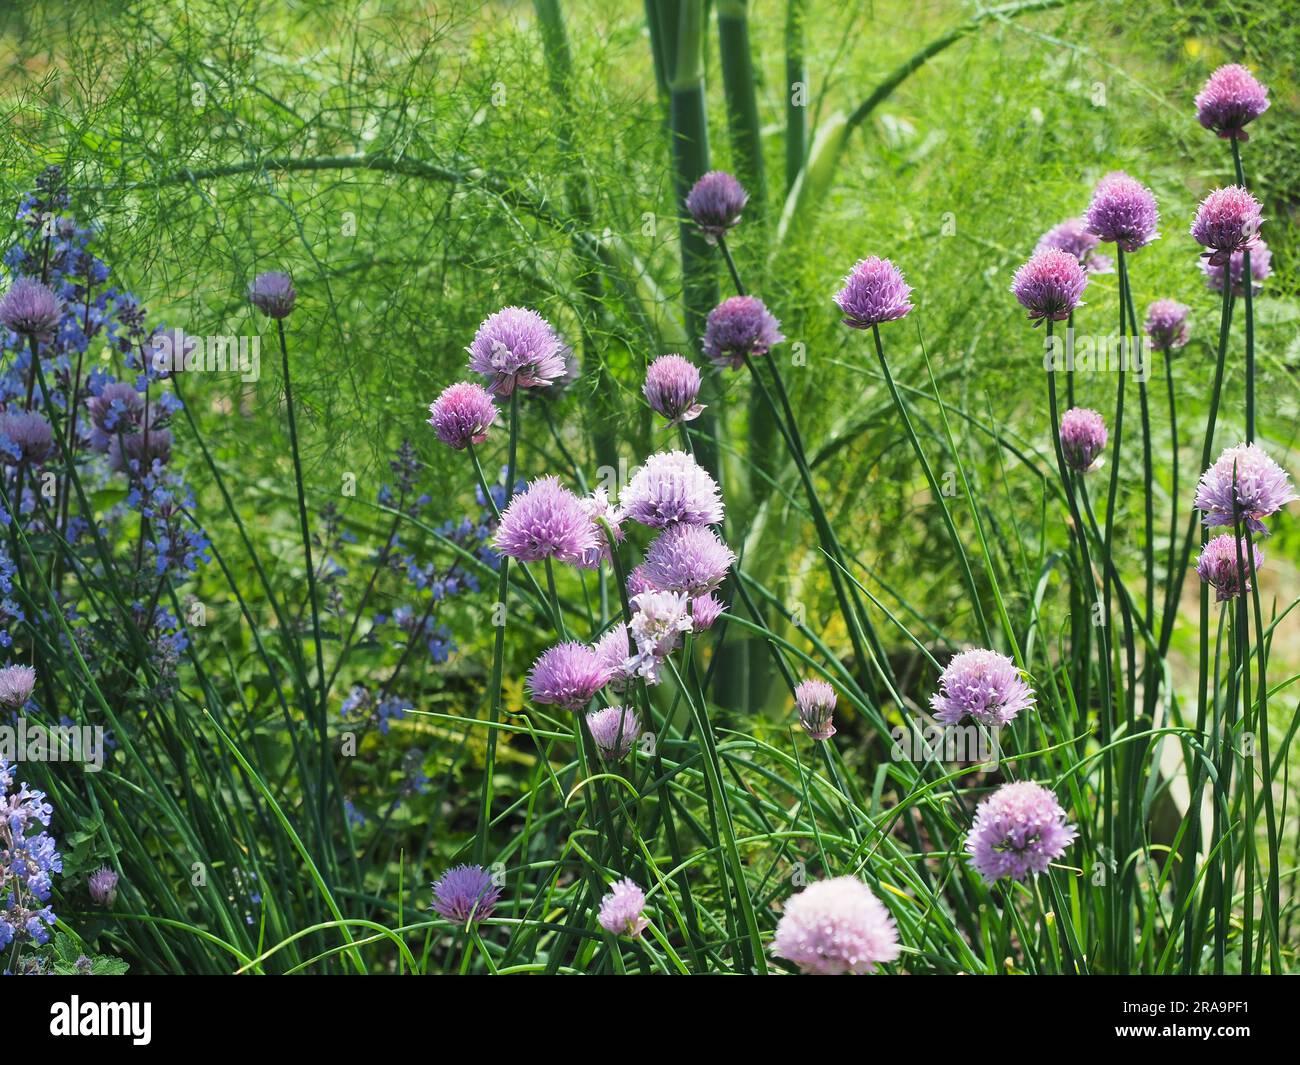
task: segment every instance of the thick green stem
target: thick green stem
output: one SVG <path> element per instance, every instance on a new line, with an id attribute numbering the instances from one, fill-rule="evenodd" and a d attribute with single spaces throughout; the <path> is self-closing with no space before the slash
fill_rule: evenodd
<path id="1" fill-rule="evenodd" d="M 579 264 L 575 282 L 584 308 L 579 320 L 583 371 L 598 382 L 589 403 L 584 404 L 588 434 L 598 465 L 618 469 L 616 388 L 590 330 L 589 323 L 605 317 L 602 265 L 586 234 L 592 229 L 594 215 L 588 183 L 576 149 L 574 131 L 580 120 L 574 113 L 575 106 L 571 89 L 572 58 L 559 0 L 534 0 L 543 42 L 550 91 L 558 104 L 559 116 L 554 127 L 557 145 L 563 155 L 567 157 L 565 191 L 569 211 L 578 226 L 571 236 L 572 249 Z"/>
<path id="2" fill-rule="evenodd" d="M 785 176 L 785 195 L 789 194 L 805 162 L 807 153 L 807 130 L 808 90 L 805 60 L 805 37 L 804 24 L 807 0 L 787 0 L 785 29 L 786 113 Z"/>
<path id="3" fill-rule="evenodd" d="M 750 206 L 755 217 L 762 214 L 766 200 L 765 168 L 762 151 L 761 130 L 750 45 L 747 0 L 717 0 L 717 22 L 721 61 L 721 69 L 735 173 L 750 194 Z"/>
<path id="4" fill-rule="evenodd" d="M 684 200 L 695 182 L 709 169 L 710 157 L 703 54 L 704 8 L 701 0 L 680 0 L 676 4 L 655 0 L 656 17 L 649 20 L 652 37 L 658 34 L 668 67 L 669 121 L 676 210 L 680 216 L 680 234 L 684 321 L 687 337 L 694 350 L 699 350 L 708 313 L 716 303 L 718 294 L 712 259 L 712 249 L 705 237 L 684 214 Z M 700 463 L 722 483 L 717 435 L 722 425 L 718 416 L 721 398 L 711 378 L 706 378 L 702 397 L 709 407 L 693 425 Z"/>

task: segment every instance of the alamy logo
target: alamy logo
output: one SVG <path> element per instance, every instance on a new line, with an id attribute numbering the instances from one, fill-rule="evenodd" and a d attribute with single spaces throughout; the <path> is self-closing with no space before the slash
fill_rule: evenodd
<path id="1" fill-rule="evenodd" d="M 151 366 L 159 374 L 206 372 L 214 373 L 237 372 L 243 382 L 254 382 L 260 378 L 260 336 L 215 335 L 204 337 L 186 333 L 179 329 L 156 333 L 152 339 Z"/>
<path id="2" fill-rule="evenodd" d="M 1047 371 L 1072 371 L 1078 373 L 1113 373 L 1122 370 L 1132 373 L 1138 381 L 1144 382 L 1149 378 L 1151 369 L 1151 349 L 1149 340 L 1146 336 L 1109 335 L 1095 336 L 1076 333 L 1070 328 L 1064 337 L 1057 333 L 1044 339 L 1043 369 Z"/>
<path id="3" fill-rule="evenodd" d="M 50 1035 L 57 1037 L 67 1036 L 82 1037 L 106 1036 L 111 1037 L 130 1037 L 134 1045 L 141 1046 L 148 1045 L 151 1040 L 151 1003 L 99 1002 L 83 1002 L 74 994 L 69 1002 L 56 1002 L 51 1005 Z"/>
<path id="4" fill-rule="evenodd" d="M 922 720 L 891 728 L 891 757 L 894 761 L 972 763 L 984 763 L 994 770 L 1000 763 L 1000 744 L 997 731 L 972 725 L 943 725 Z"/>
<path id="5" fill-rule="evenodd" d="M 17 718 L 14 725 L 0 725 L 0 760 L 8 762 L 78 762 L 83 764 L 89 772 L 98 772 L 103 768 L 106 748 L 105 729 L 101 726 L 55 725 L 48 726 L 30 722 L 25 716 Z"/>

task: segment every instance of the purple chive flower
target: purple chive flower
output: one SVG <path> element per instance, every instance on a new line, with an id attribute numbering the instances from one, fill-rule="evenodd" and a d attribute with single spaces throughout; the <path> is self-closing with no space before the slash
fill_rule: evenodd
<path id="1" fill-rule="evenodd" d="M 780 331 L 780 323 L 767 309 L 761 300 L 752 296 L 734 296 L 725 300 L 708 314 L 703 345 L 705 354 L 720 368 L 739 369 L 750 355 L 765 355 L 771 348 L 786 339 Z"/>
<path id="2" fill-rule="evenodd" d="M 866 974 L 872 972 L 878 965 L 896 960 L 901 953 L 895 922 L 887 909 L 865 884 L 852 875 L 813 882 L 787 901 L 777 927 L 771 949 L 774 955 L 795 963 L 804 973 L 818 975 Z"/>
<path id="3" fill-rule="evenodd" d="M 1202 255 L 1211 262 L 1220 265 L 1228 261 L 1234 252 L 1254 250 L 1262 223 L 1261 206 L 1249 191 L 1240 186 L 1228 186 L 1211 192 L 1201 203 L 1190 230 L 1195 240 L 1209 250 Z"/>
<path id="4" fill-rule="evenodd" d="M 1261 519 L 1274 514 L 1297 497 L 1288 475 L 1259 445 L 1244 443 L 1224 450 L 1214 464 L 1204 472 L 1198 484 L 1193 505 L 1204 513 L 1203 524 L 1208 527 L 1231 526 L 1242 519 L 1253 532 L 1268 535 Z"/>
<path id="5" fill-rule="evenodd" d="M 1099 456 L 1108 439 L 1108 433 L 1103 417 L 1096 411 L 1086 408 L 1071 408 L 1062 414 L 1059 429 L 1061 446 L 1067 465 L 1080 472 L 1088 473 L 1100 466 Z"/>
<path id="6" fill-rule="evenodd" d="M 739 222 L 748 200 L 748 194 L 737 179 L 725 171 L 710 171 L 702 176 L 695 184 L 686 198 L 685 204 L 687 211 L 697 226 L 711 239 L 716 239 Z"/>
<path id="7" fill-rule="evenodd" d="M 638 938 L 649 923 L 643 915 L 646 900 L 642 889 L 628 877 L 612 884 L 609 893 L 603 896 L 597 919 L 604 930 L 614 935 Z"/>
<path id="8" fill-rule="evenodd" d="M 796 687 L 794 694 L 798 710 L 800 724 L 813 740 L 827 740 L 837 732 L 832 722 L 837 699 L 834 688 L 828 683 L 822 680 L 810 679 L 802 682 Z"/>
<path id="9" fill-rule="evenodd" d="M 566 374 L 565 347 L 549 323 L 537 312 L 527 308 L 508 306 L 487 317 L 480 325 L 467 351 L 470 355 L 469 368 L 487 378 L 489 391 L 507 397 L 517 388 L 546 387 Z"/>
<path id="10" fill-rule="evenodd" d="M 586 722 L 601 758 L 608 762 L 620 762 L 628 756 L 640 736 L 641 726 L 638 716 L 633 709 L 619 706 L 612 706 L 593 711 L 586 716 Z"/>
<path id="11" fill-rule="evenodd" d="M 667 591 L 685 592 L 692 597 L 711 593 L 723 580 L 736 557 L 712 529 L 706 526 L 676 525 L 664 530 L 648 548 L 645 560 L 645 575 L 655 587 Z"/>
<path id="12" fill-rule="evenodd" d="M 700 371 L 690 361 L 677 354 L 668 354 L 655 359 L 647 369 L 643 392 L 651 408 L 667 419 L 669 427 L 697 419 L 706 407 L 697 401 L 701 385 Z"/>
<path id="13" fill-rule="evenodd" d="M 546 651 L 535 661 L 527 680 L 527 687 L 532 698 L 536 703 L 555 704 L 571 711 L 580 711 L 609 680 L 609 673 L 594 650 L 581 643 L 571 641 L 555 645 Z"/>
<path id="14" fill-rule="evenodd" d="M 706 631 L 712 627 L 725 609 L 724 604 L 715 596 L 710 594 L 696 597 L 691 600 L 691 612 L 694 632 Z"/>
<path id="15" fill-rule="evenodd" d="M 481 444 L 486 440 L 489 429 L 496 419 L 497 409 L 488 391 L 478 384 L 470 382 L 457 382 L 447 387 L 431 405 L 429 422 L 441 442 L 457 450 L 463 449 L 470 444 Z"/>
<path id="16" fill-rule="evenodd" d="M 1250 139 L 1244 127 L 1269 108 L 1268 90 L 1259 83 L 1246 67 L 1238 64 L 1227 64 L 1214 71 L 1195 100 L 1198 120 L 1202 126 L 1217 133 L 1220 138 L 1243 141 Z"/>
<path id="17" fill-rule="evenodd" d="M 495 550 L 523 562 L 539 562 L 549 558 L 576 564 L 582 562 L 586 553 L 600 547 L 600 536 L 583 501 L 562 485 L 555 476 L 546 476 L 531 483 L 525 491 L 513 498 L 502 514 L 494 543 Z"/>
<path id="18" fill-rule="evenodd" d="M 136 472 L 142 475 L 147 474 L 155 462 L 165 466 L 170 462 L 174 436 L 168 428 L 150 427 L 147 433 L 143 431 L 125 436 L 115 436 L 110 439 L 107 450 L 110 469 L 116 472 Z"/>
<path id="19" fill-rule="evenodd" d="M 658 590 L 649 578 L 644 564 L 639 564 L 632 569 L 627 578 L 627 590 L 629 597 L 633 599 L 643 592 L 650 592 Z"/>
<path id="20" fill-rule="evenodd" d="M 1133 252 L 1158 238 L 1157 226 L 1159 219 L 1156 201 L 1150 190 L 1129 175 L 1118 171 L 1105 175 L 1097 185 L 1086 215 L 1089 230 L 1103 241 L 1113 243 L 1126 252 Z"/>
<path id="21" fill-rule="evenodd" d="M 1090 274 L 1108 273 L 1113 269 L 1111 260 L 1095 250 L 1101 238 L 1089 231 L 1086 219 L 1080 217 L 1066 220 L 1046 232 L 1039 240 L 1034 250 L 1035 254 L 1048 250 L 1061 250 L 1073 255 Z"/>
<path id="22" fill-rule="evenodd" d="M 443 917 L 462 925 L 470 921 L 476 923 L 490 917 L 501 893 L 500 888 L 494 884 L 492 875 L 481 866 L 465 864 L 448 869 L 433 885 L 433 909 Z"/>
<path id="23" fill-rule="evenodd" d="M 909 299 L 912 290 L 897 267 L 890 260 L 872 256 L 857 262 L 843 280 L 842 287 L 833 298 L 843 315 L 842 323 L 852 328 L 867 329 L 885 322 L 901 319 L 914 308 Z"/>
<path id="24" fill-rule="evenodd" d="M 1076 829 L 1066 821 L 1066 814 L 1051 791 L 1036 783 L 1021 781 L 1004 785 L 978 805 L 965 846 L 974 868 L 989 885 L 1006 876 L 1022 882 L 1029 874 L 1045 872 L 1052 861 L 1060 857 L 1077 835 Z"/>
<path id="25" fill-rule="evenodd" d="M 661 661 L 678 648 L 683 633 L 694 631 L 690 599 L 682 593 L 654 591 L 638 594 L 630 601 L 634 612 L 629 627 L 629 633 L 637 648 L 636 654 L 630 657 L 629 665 L 635 673 L 652 683 L 658 683 Z"/>
<path id="26" fill-rule="evenodd" d="M 36 673 L 33 667 L 22 665 L 11 665 L 0 669 L 0 705 L 16 710 L 24 707 L 33 694 L 36 680 Z"/>
<path id="27" fill-rule="evenodd" d="M 1015 719 L 1021 711 L 1032 708 L 1036 702 L 1034 694 L 1011 659 L 995 651 L 984 649 L 972 649 L 954 655 L 939 678 L 939 690 L 931 696 L 931 706 L 938 721 L 946 725 L 956 725 L 967 715 L 978 723 L 988 726 L 1001 726 Z"/>
<path id="28" fill-rule="evenodd" d="M 652 454 L 632 477 L 619 496 L 623 515 L 641 524 L 654 528 L 663 528 L 675 524 L 704 525 L 722 523 L 724 509 L 718 485 L 690 454 L 680 451 Z"/>
<path id="29" fill-rule="evenodd" d="M 1249 252 L 1252 283 L 1252 294 L 1258 294 L 1262 289 L 1262 282 L 1271 275 L 1271 252 L 1263 238 L 1258 238 Z M 1241 250 L 1231 254 L 1228 266 L 1233 294 L 1238 297 L 1244 296 L 1243 279 L 1245 255 Z M 1223 264 L 1212 263 L 1202 256 L 1199 263 L 1206 276 L 1207 287 L 1210 291 L 1222 293 L 1223 289 L 1225 268 Z"/>
<path id="30" fill-rule="evenodd" d="M 1015 272 L 1011 289 L 1016 298 L 1029 313 L 1027 317 L 1036 324 L 1044 319 L 1056 321 L 1066 320 L 1080 303 L 1088 278 L 1087 271 L 1071 253 L 1052 248 L 1036 253 Z"/>
<path id="31" fill-rule="evenodd" d="M 92 447 L 101 452 L 107 451 L 112 439 L 119 434 L 128 435 L 139 430 L 143 422 L 144 410 L 144 399 L 132 385 L 122 381 L 113 381 L 104 385 L 99 394 L 91 396 L 86 402 L 91 424 Z"/>
<path id="32" fill-rule="evenodd" d="M 1216 589 L 1216 600 L 1222 602 L 1234 598 L 1244 590 L 1249 591 L 1251 587 L 1249 579 L 1250 568 L 1249 551 L 1254 548 L 1254 568 L 1257 572 L 1264 563 L 1264 555 L 1258 545 L 1249 544 L 1244 536 L 1238 542 L 1232 535 L 1222 534 L 1206 542 L 1198 558 L 1196 568 L 1200 579 Z"/>
<path id="33" fill-rule="evenodd" d="M 248 297 L 255 306 L 272 319 L 280 320 L 288 317 L 293 310 L 297 295 L 289 275 L 280 271 L 269 271 L 258 274 L 249 286 Z"/>
<path id="34" fill-rule="evenodd" d="M 0 322 L 14 332 L 41 340 L 47 340 L 53 336 L 62 317 L 63 303 L 48 286 L 35 279 L 27 277 L 17 277 L 0 301 Z"/>
<path id="35" fill-rule="evenodd" d="M 44 416 L 38 413 L 17 411 L 0 415 L 0 437 L 6 438 L 17 452 L 19 461 L 34 465 L 43 461 L 53 449 L 53 435 L 52 428 Z"/>
<path id="36" fill-rule="evenodd" d="M 618 622 L 595 643 L 593 649 L 600 665 L 608 676 L 608 684 L 614 691 L 623 691 L 633 672 L 628 662 L 631 656 L 628 627 L 625 622 Z"/>
<path id="37" fill-rule="evenodd" d="M 1186 346 L 1189 338 L 1187 323 L 1189 307 L 1171 299 L 1162 299 L 1154 302 L 1150 305 L 1144 327 L 1155 350 L 1170 351 Z"/>
<path id="38" fill-rule="evenodd" d="M 88 882 L 88 888 L 92 901 L 98 906 L 105 908 L 112 908 L 116 900 L 119 878 L 117 873 L 105 865 L 90 876 Z"/>

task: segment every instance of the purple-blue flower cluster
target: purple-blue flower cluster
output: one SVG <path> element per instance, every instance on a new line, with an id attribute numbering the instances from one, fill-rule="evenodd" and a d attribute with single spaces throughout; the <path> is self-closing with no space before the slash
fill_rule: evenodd
<path id="1" fill-rule="evenodd" d="M 13 766 L 0 759 L 0 949 L 8 949 L 16 941 L 29 940 L 38 944 L 46 943 L 56 918 L 49 904 L 53 875 L 62 872 L 62 860 L 53 837 L 47 832 L 53 811 L 44 794 L 25 783 L 15 786 L 16 778 Z"/>
<path id="2" fill-rule="evenodd" d="M 144 642 L 154 648 L 159 661 L 176 659 L 189 641 L 174 613 L 161 608 L 176 584 L 194 575 L 209 556 L 209 538 L 195 519 L 193 494 L 171 462 L 177 445 L 169 423 L 182 406 L 149 357 L 164 331 L 149 329 L 147 312 L 133 296 L 112 284 L 110 268 L 91 251 L 94 231 L 72 218 L 61 171 L 52 166 L 39 176 L 36 189 L 18 206 L 19 238 L 2 257 L 7 276 L 0 316 L 0 470 L 9 507 L 0 506 L 0 522 L 8 525 L 19 514 L 26 535 L 48 534 L 90 554 L 92 533 L 101 550 L 111 523 L 118 522 L 134 542 L 116 577 L 129 586 Z M 12 646 L 15 626 L 27 620 L 11 595 L 19 573 L 12 556 L 0 556 L 0 646 Z M 126 498 L 104 515 L 84 514 L 77 484 L 93 488 L 120 479 L 125 480 Z M 116 371 L 101 362 L 105 350 L 115 360 Z M 84 626 L 73 632 L 77 642 L 90 636 Z M 76 476 L 63 475 L 69 461 Z"/>

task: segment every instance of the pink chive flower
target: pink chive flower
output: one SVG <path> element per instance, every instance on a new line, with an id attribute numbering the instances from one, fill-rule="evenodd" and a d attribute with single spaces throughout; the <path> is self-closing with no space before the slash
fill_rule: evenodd
<path id="1" fill-rule="evenodd" d="M 558 705 L 569 711 L 580 711 L 608 681 L 609 673 L 594 650 L 581 643 L 570 641 L 552 646 L 535 661 L 527 679 L 527 689 L 536 703 Z"/>
<path id="2" fill-rule="evenodd" d="M 642 889 L 628 877 L 612 884 L 609 893 L 603 896 L 598 915 L 598 920 L 603 929 L 614 935 L 638 938 L 649 923 L 643 915 L 646 900 Z"/>
<path id="3" fill-rule="evenodd" d="M 1252 295 L 1262 292 L 1262 284 L 1271 274 L 1271 252 L 1263 238 L 1257 238 L 1255 245 L 1249 250 Z M 1230 275 L 1233 294 L 1238 297 L 1244 297 L 1243 280 L 1245 254 L 1240 250 L 1231 254 L 1227 270 Z M 1219 293 L 1223 291 L 1225 268 L 1223 264 L 1212 263 L 1203 256 L 1198 262 L 1206 276 L 1207 289 Z"/>
<path id="4" fill-rule="evenodd" d="M 1156 201 L 1150 190 L 1129 175 L 1118 171 L 1105 175 L 1097 185 L 1086 215 L 1089 230 L 1104 242 L 1113 243 L 1126 252 L 1133 252 L 1158 238 L 1157 226 L 1159 219 Z"/>
<path id="5" fill-rule="evenodd" d="M 87 400 L 91 429 L 91 447 L 100 452 L 107 452 L 111 439 L 119 434 L 129 435 L 139 430 L 143 422 L 144 401 L 133 385 L 118 380 L 104 384 L 98 395 L 91 395 Z"/>
<path id="6" fill-rule="evenodd" d="M 1272 515 L 1297 498 L 1288 474 L 1264 450 L 1254 443 L 1244 443 L 1224 450 L 1214 464 L 1204 472 L 1198 484 L 1193 506 L 1204 513 L 1203 524 L 1208 527 L 1232 526 L 1240 519 L 1254 532 L 1268 535 L 1261 519 Z"/>
<path id="7" fill-rule="evenodd" d="M 32 465 L 40 464 L 52 452 L 54 444 L 53 431 L 47 419 L 40 413 L 19 411 L 0 414 L 0 455 L 8 450 L 13 459 Z M 5 447 L 5 440 L 9 446 Z"/>
<path id="8" fill-rule="evenodd" d="M 593 711 L 586 716 L 586 722 L 601 758 L 608 762 L 620 762 L 628 756 L 640 736 L 641 726 L 638 716 L 633 709 L 619 706 L 611 706 Z"/>
<path id="9" fill-rule="evenodd" d="M 14 332 L 40 340 L 47 340 L 52 338 L 58 327 L 63 311 L 63 303 L 50 288 L 38 280 L 27 277 L 17 277 L 0 301 L 0 322 Z"/>
<path id="10" fill-rule="evenodd" d="M 737 369 L 743 366 L 747 356 L 763 356 L 775 345 L 786 339 L 780 331 L 780 323 L 756 296 L 734 296 L 725 300 L 710 312 L 707 319 L 703 346 L 705 354 L 719 367 Z"/>
<path id="11" fill-rule="evenodd" d="M 1011 659 L 995 651 L 984 649 L 971 649 L 955 655 L 939 678 L 939 690 L 931 696 L 931 706 L 938 721 L 946 725 L 955 725 L 968 715 L 978 723 L 988 726 L 1001 726 L 1015 719 L 1019 713 L 1035 706 L 1034 694 Z"/>
<path id="12" fill-rule="evenodd" d="M 620 692 L 625 690 L 627 682 L 635 672 L 629 661 L 631 655 L 628 628 L 625 622 L 619 622 L 595 642 L 593 649 L 600 665 L 609 677 L 607 682 L 611 689 Z"/>
<path id="13" fill-rule="evenodd" d="M 1028 312 L 1029 319 L 1037 324 L 1042 320 L 1065 321 L 1081 302 L 1081 297 L 1088 280 L 1087 272 L 1072 254 L 1061 250 L 1050 249 L 1036 253 L 1015 272 L 1011 289 L 1016 298 Z"/>
<path id="14" fill-rule="evenodd" d="M 33 667 L 15 664 L 0 669 L 0 704 L 14 710 L 21 709 L 33 695 L 36 679 L 36 673 Z"/>
<path id="15" fill-rule="evenodd" d="M 1071 408 L 1062 414 L 1059 428 L 1061 448 L 1068 466 L 1082 473 L 1091 472 L 1100 466 L 1099 456 L 1108 441 L 1108 433 L 1103 417 L 1096 411 L 1086 408 Z"/>
<path id="16" fill-rule="evenodd" d="M 885 322 L 901 319 L 914 308 L 909 300 L 912 290 L 897 267 L 890 260 L 872 256 L 858 261 L 844 278 L 834 300 L 843 315 L 842 323 L 852 328 L 867 329 Z"/>
<path id="17" fill-rule="evenodd" d="M 683 592 L 691 596 L 699 596 L 712 592 L 723 580 L 737 558 L 712 529 L 706 526 L 676 525 L 664 530 L 648 548 L 645 560 L 645 575 L 655 587 L 667 591 Z"/>
<path id="18" fill-rule="evenodd" d="M 832 722 L 837 700 L 834 688 L 827 682 L 815 679 L 810 679 L 802 682 L 797 686 L 794 693 L 798 711 L 800 724 L 812 739 L 822 741 L 830 738 L 837 732 Z"/>
<path id="19" fill-rule="evenodd" d="M 1066 815 L 1053 793 L 1037 783 L 1021 781 L 1004 785 L 978 805 L 965 845 L 973 867 L 989 885 L 1006 876 L 1021 882 L 1030 875 L 1047 871 L 1051 862 L 1060 857 L 1077 836 L 1077 830 L 1066 821 Z"/>
<path id="20" fill-rule="evenodd" d="M 700 372 L 690 361 L 677 354 L 668 354 L 655 359 L 647 369 L 643 392 L 651 408 L 668 420 L 669 428 L 698 418 L 706 406 L 697 402 L 701 384 Z"/>
<path id="21" fill-rule="evenodd" d="M 702 596 L 697 596 L 691 600 L 691 612 L 694 632 L 706 631 L 712 627 L 723 612 L 726 606 L 714 595 L 709 594 Z"/>
<path id="22" fill-rule="evenodd" d="M 1253 249 L 1258 239 L 1258 231 L 1263 222 L 1260 205 L 1249 191 L 1239 186 L 1228 186 L 1211 192 L 1201 203 L 1191 227 L 1191 236 L 1209 250 L 1202 255 L 1218 266 L 1228 261 L 1233 253 Z"/>
<path id="23" fill-rule="evenodd" d="M 269 271 L 257 275 L 250 284 L 248 290 L 248 299 L 263 313 L 275 320 L 287 318 L 294 308 L 297 294 L 289 275 L 279 271 Z"/>
<path id="24" fill-rule="evenodd" d="M 1227 64 L 1214 71 L 1195 100 L 1198 120 L 1202 126 L 1217 133 L 1220 138 L 1242 141 L 1248 140 L 1249 136 L 1244 127 L 1269 108 L 1268 90 L 1257 81 L 1247 68 L 1238 64 Z"/>
<path id="25" fill-rule="evenodd" d="M 170 462 L 174 440 L 171 430 L 150 425 L 148 430 L 124 436 L 115 436 L 110 439 L 107 450 L 108 465 L 115 472 L 129 472 L 146 475 L 156 463 L 165 466 Z"/>
<path id="26" fill-rule="evenodd" d="M 653 528 L 663 528 L 675 524 L 704 525 L 722 523 L 724 509 L 718 485 L 690 454 L 680 451 L 652 454 L 632 477 L 620 495 L 621 513 L 634 521 Z"/>
<path id="27" fill-rule="evenodd" d="M 1249 544 L 1244 536 L 1239 541 L 1230 534 L 1222 534 L 1208 541 L 1201 551 L 1196 564 L 1197 573 L 1201 580 L 1216 589 L 1216 600 L 1221 602 L 1233 599 L 1244 590 L 1250 591 L 1250 549 L 1254 548 L 1254 568 L 1257 572 L 1263 565 L 1264 553 L 1257 545 Z"/>
<path id="28" fill-rule="evenodd" d="M 1151 340 L 1152 347 L 1159 351 L 1171 351 L 1185 346 L 1189 339 L 1187 324 L 1189 308 L 1185 305 L 1171 299 L 1162 299 L 1154 302 L 1150 305 L 1144 325 L 1145 330 Z"/>
<path id="29" fill-rule="evenodd" d="M 460 925 L 471 921 L 475 923 L 490 917 L 501 894 L 501 889 L 494 882 L 491 874 L 481 866 L 467 864 L 448 869 L 439 880 L 433 884 L 433 909 L 443 917 Z"/>
<path id="30" fill-rule="evenodd" d="M 539 562 L 549 558 L 576 564 L 583 562 L 588 552 L 599 548 L 598 531 L 585 504 L 554 476 L 546 476 L 531 483 L 524 492 L 513 498 L 502 514 L 494 545 L 497 551 L 523 562 Z"/>
<path id="31" fill-rule="evenodd" d="M 628 575 L 626 583 L 628 595 L 633 599 L 641 593 L 659 590 L 649 578 L 644 563 L 634 567 Z"/>
<path id="32" fill-rule="evenodd" d="M 1100 242 L 1100 238 L 1089 231 L 1086 219 L 1079 217 L 1066 220 L 1046 232 L 1038 241 L 1033 253 L 1049 250 L 1064 251 L 1072 255 L 1092 274 L 1110 273 L 1113 269 L 1112 261 L 1095 250 Z"/>
<path id="33" fill-rule="evenodd" d="M 725 171 L 710 171 L 702 176 L 695 184 L 686 198 L 685 205 L 688 213 L 697 226 L 711 239 L 716 239 L 738 223 L 748 200 L 748 194 L 737 179 Z"/>
<path id="34" fill-rule="evenodd" d="M 694 631 L 690 599 L 682 593 L 662 591 L 640 593 L 631 599 L 633 613 L 628 631 L 638 650 L 628 661 L 635 673 L 651 683 L 658 683 L 661 662 L 679 646 L 684 633 Z"/>
<path id="35" fill-rule="evenodd" d="M 787 901 L 777 927 L 771 949 L 773 955 L 793 962 L 805 974 L 826 975 L 869 974 L 879 965 L 896 960 L 901 954 L 896 925 L 888 910 L 863 882 L 851 875 L 813 882 Z"/>
<path id="36" fill-rule="evenodd" d="M 497 410 L 488 391 L 480 385 L 470 382 L 457 382 L 447 387 L 431 405 L 429 422 L 441 442 L 457 450 L 462 450 L 470 444 L 482 444 L 487 438 L 488 430 L 496 420 Z"/>
<path id="37" fill-rule="evenodd" d="M 119 875 L 112 869 L 104 865 L 90 876 L 87 883 L 89 893 L 94 904 L 107 909 L 112 908 L 116 901 Z"/>
<path id="38" fill-rule="evenodd" d="M 507 306 L 486 318 L 480 325 L 468 349 L 470 370 L 487 378 L 489 391 L 501 396 L 510 396 L 516 388 L 546 387 L 566 374 L 565 346 L 547 321 L 534 310 L 515 306 Z"/>

